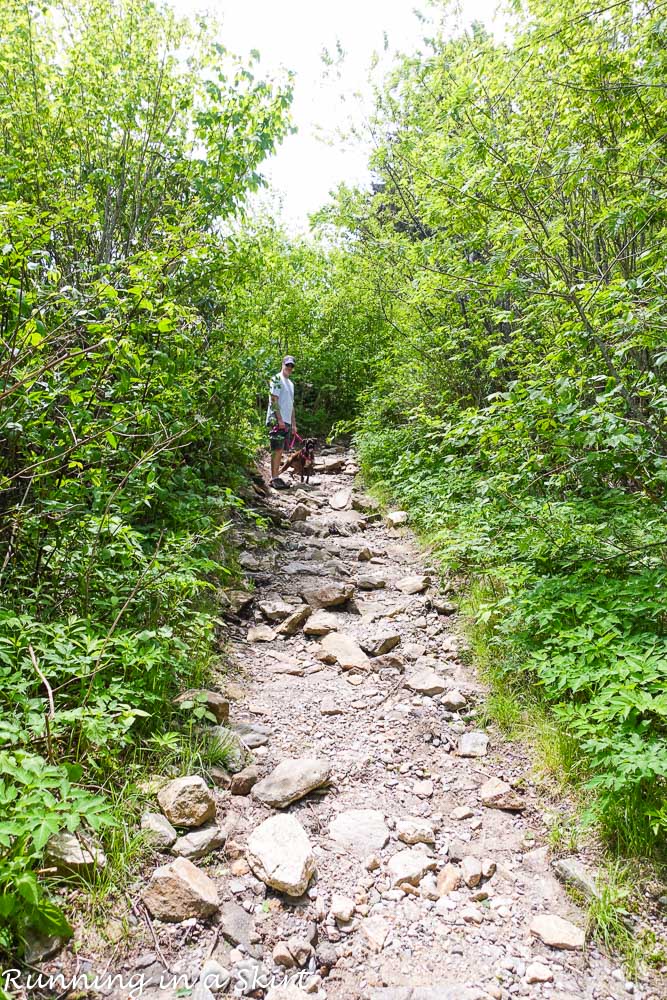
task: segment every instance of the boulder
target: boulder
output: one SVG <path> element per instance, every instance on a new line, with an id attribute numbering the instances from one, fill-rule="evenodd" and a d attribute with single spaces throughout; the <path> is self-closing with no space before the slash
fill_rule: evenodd
<path id="1" fill-rule="evenodd" d="M 415 672 L 408 677 L 405 682 L 406 686 L 417 693 L 432 696 L 442 693 L 446 689 L 446 684 L 442 677 L 431 668 L 426 667 Z"/>
<path id="2" fill-rule="evenodd" d="M 380 811 L 368 809 L 355 809 L 339 813 L 331 822 L 329 828 L 330 839 L 359 858 L 364 858 L 383 848 L 389 840 L 389 830 L 385 822 L 384 814 Z"/>
<path id="3" fill-rule="evenodd" d="M 174 844 L 178 836 L 177 832 L 163 814 L 147 812 L 142 815 L 141 822 L 141 829 L 145 834 L 146 841 L 153 847 L 158 850 L 167 850 Z"/>
<path id="4" fill-rule="evenodd" d="M 304 829 L 295 817 L 290 815 L 281 814 L 270 817 L 254 830 L 248 841 L 247 850 L 247 860 L 256 876 L 268 886 L 291 896 L 300 896 L 305 892 L 316 867 L 314 853 Z"/>
<path id="5" fill-rule="evenodd" d="M 266 777 L 257 783 L 252 790 L 252 797 L 266 805 L 275 808 L 284 808 L 312 791 L 329 783 L 331 776 L 331 766 L 328 761 L 314 758 L 285 759 Z"/>
<path id="6" fill-rule="evenodd" d="M 314 587 L 305 588 L 301 593 L 303 600 L 315 610 L 331 607 L 337 607 L 346 603 L 352 596 L 354 592 L 353 586 L 349 584 L 336 582 L 332 581 L 327 584 Z"/>
<path id="7" fill-rule="evenodd" d="M 554 914 L 544 914 L 534 917 L 529 927 L 530 933 L 551 947 L 564 950 L 578 950 L 583 949 L 585 942 L 585 934 L 584 930 L 564 919 Z"/>
<path id="8" fill-rule="evenodd" d="M 74 833 L 61 832 L 51 836 L 46 844 L 44 862 L 44 867 L 54 867 L 62 874 L 90 875 L 97 869 L 105 868 L 107 861 L 106 857 L 100 849 L 83 844 Z"/>
<path id="9" fill-rule="evenodd" d="M 218 724 L 224 723 L 229 717 L 229 702 L 227 698 L 218 692 L 212 691 L 205 689 L 189 689 L 178 696 L 174 700 L 174 704 L 178 706 L 192 702 L 196 705 L 203 704 L 206 709 L 215 719 Z"/>
<path id="10" fill-rule="evenodd" d="M 214 823 L 209 823 L 177 839 L 171 847 L 171 852 L 178 856 L 193 859 L 198 859 L 219 848 L 226 842 L 226 832 L 221 829 Z"/>
<path id="11" fill-rule="evenodd" d="M 430 576 L 425 575 L 411 575 L 399 580 L 396 585 L 399 590 L 403 593 L 410 595 L 421 593 L 427 589 L 431 582 Z"/>
<path id="12" fill-rule="evenodd" d="M 481 757 L 487 755 L 489 739 L 486 734 L 480 731 L 475 731 L 462 734 L 459 740 L 458 747 L 458 755 L 465 758 Z"/>
<path id="13" fill-rule="evenodd" d="M 299 607 L 275 629 L 275 634 L 282 635 L 290 637 L 295 635 L 312 614 L 312 608 L 308 605 L 303 605 Z"/>
<path id="14" fill-rule="evenodd" d="M 323 651 L 341 666 L 342 670 L 357 669 L 369 669 L 369 658 L 354 639 L 342 633 L 336 632 L 331 632 L 323 638 L 321 645 Z"/>
<path id="15" fill-rule="evenodd" d="M 180 922 L 187 919 L 208 917 L 219 909 L 219 900 L 216 887 L 212 880 L 187 859 L 179 858 L 174 861 L 155 870 L 143 894 L 143 900 L 152 916 L 166 922 Z"/>
<path id="16" fill-rule="evenodd" d="M 406 848 L 393 855 L 389 861 L 387 867 L 392 887 L 398 888 L 405 883 L 417 886 L 426 873 L 436 868 L 436 861 L 428 854 L 417 848 Z"/>
<path id="17" fill-rule="evenodd" d="M 525 809 L 525 802 L 512 788 L 507 782 L 501 780 L 493 776 L 480 787 L 479 794 L 482 805 L 492 808 L 509 811 L 521 811 Z"/>
<path id="18" fill-rule="evenodd" d="M 210 820 L 215 818 L 216 810 L 215 799 L 203 779 L 198 774 L 178 778 L 171 781 L 158 792 L 157 798 L 163 812 L 167 818 L 174 826 L 191 828 L 198 827 Z"/>

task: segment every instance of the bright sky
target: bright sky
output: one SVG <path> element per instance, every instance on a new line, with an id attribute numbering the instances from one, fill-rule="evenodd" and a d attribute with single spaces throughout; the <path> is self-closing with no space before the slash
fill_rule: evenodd
<path id="1" fill-rule="evenodd" d="M 199 0 L 195 0 L 196 9 L 211 12 L 222 25 L 222 41 L 228 49 L 243 57 L 256 48 L 261 54 L 260 70 L 269 75 L 290 68 L 296 75 L 292 113 L 298 133 L 287 138 L 263 170 L 272 191 L 259 200 L 277 210 L 280 203 L 284 221 L 292 231 L 307 230 L 307 216 L 327 202 L 329 192 L 341 182 L 365 184 L 370 180 L 367 164 L 371 139 L 341 142 L 341 133 L 349 133 L 351 123 L 363 131 L 363 123 L 373 104 L 369 72 L 374 51 L 382 58 L 373 75 L 378 82 L 390 66 L 393 53 L 416 51 L 429 28 L 414 15 L 415 8 L 428 13 L 428 0 Z M 497 0 L 462 0 L 463 18 L 468 23 L 476 18 L 490 25 Z M 321 58 L 325 49 L 337 60 L 337 42 L 343 47 L 344 58 L 328 68 Z M 179 12 L 192 13 L 195 8 L 191 0 L 170 0 Z M 385 53 L 385 31 L 388 47 Z"/>

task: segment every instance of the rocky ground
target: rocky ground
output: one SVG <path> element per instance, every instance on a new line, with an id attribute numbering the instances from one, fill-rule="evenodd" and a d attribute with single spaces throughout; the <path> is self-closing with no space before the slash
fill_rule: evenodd
<path id="1" fill-rule="evenodd" d="M 139 987 L 126 984 L 133 974 L 150 1000 L 186 995 L 169 982 L 173 973 L 200 980 L 192 995 L 198 1000 L 234 993 L 280 1000 L 309 996 L 341 1000 L 504 1000 L 513 996 L 570 1000 L 584 998 L 653 1000 L 661 994 L 653 984 L 627 981 L 617 962 L 584 940 L 585 916 L 563 886 L 570 880 L 582 895 L 595 891 L 593 873 L 578 858 L 551 860 L 545 835 L 555 807 L 541 800 L 524 751 L 478 723 L 484 692 L 470 668 L 463 665 L 455 609 L 411 537 L 402 511 L 381 516 L 374 501 L 354 488 L 356 467 L 349 453 L 324 455 L 314 484 L 271 494 L 270 507 L 277 526 L 245 534 L 242 562 L 255 594 L 231 594 L 232 673 L 206 699 L 219 722 L 229 722 L 254 762 L 238 761 L 232 780 L 218 769 L 213 790 L 196 775 L 160 786 L 153 813 L 143 819 L 162 852 L 137 891 L 131 918 L 142 930 L 145 952 L 110 965 L 126 982 L 97 992 L 118 997 L 139 996 Z"/>

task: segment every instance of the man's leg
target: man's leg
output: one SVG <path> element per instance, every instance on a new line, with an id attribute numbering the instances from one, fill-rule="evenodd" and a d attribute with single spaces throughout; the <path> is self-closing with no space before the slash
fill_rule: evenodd
<path id="1" fill-rule="evenodd" d="M 271 451 L 271 478 L 274 479 L 278 478 L 281 464 L 282 463 L 283 449 Z"/>

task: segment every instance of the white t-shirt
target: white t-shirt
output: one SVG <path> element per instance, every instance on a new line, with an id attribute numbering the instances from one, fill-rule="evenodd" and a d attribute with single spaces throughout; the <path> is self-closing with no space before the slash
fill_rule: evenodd
<path id="1" fill-rule="evenodd" d="M 271 380 L 269 388 L 269 402 L 267 413 L 266 422 L 267 426 L 272 426 L 277 423 L 277 415 L 273 407 L 273 396 L 277 396 L 281 416 L 284 422 L 287 426 L 291 425 L 294 402 L 294 386 L 291 380 L 279 372 Z"/>

